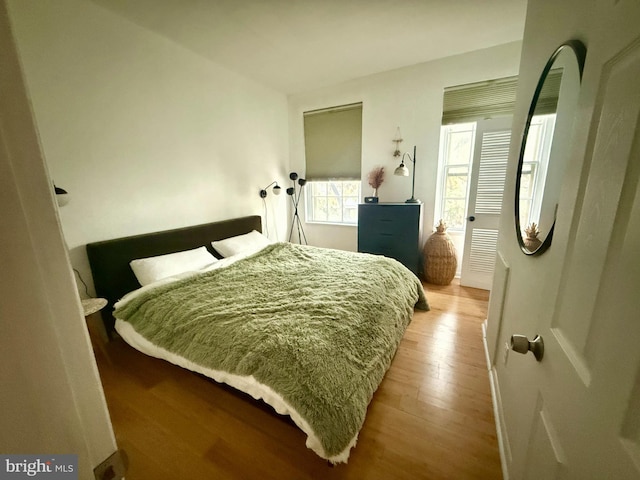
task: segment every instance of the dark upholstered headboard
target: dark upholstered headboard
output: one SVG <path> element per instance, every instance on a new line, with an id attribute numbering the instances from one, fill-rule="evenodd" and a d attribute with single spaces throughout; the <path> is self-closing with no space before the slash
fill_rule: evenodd
<path id="1" fill-rule="evenodd" d="M 114 304 L 127 293 L 141 286 L 138 282 L 129 264 L 132 260 L 176 252 L 206 246 L 209 251 L 220 257 L 211 246 L 211 242 L 246 233 L 253 230 L 262 231 L 260 216 L 249 216 L 206 224 L 109 240 L 87 244 L 86 249 L 92 272 L 96 293 L 100 297 L 107 299 L 108 305 L 101 312 L 108 334 L 112 334 L 115 322 L 112 313 Z"/>

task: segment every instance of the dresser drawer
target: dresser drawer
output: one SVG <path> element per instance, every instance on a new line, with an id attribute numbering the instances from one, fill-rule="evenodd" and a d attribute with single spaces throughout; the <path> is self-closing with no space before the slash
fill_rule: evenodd
<path id="1" fill-rule="evenodd" d="M 403 242 L 401 235 L 374 235 L 363 242 L 359 251 L 366 253 L 378 254 L 399 260 L 413 271 L 416 267 L 412 264 L 416 258 L 415 252 L 411 247 L 411 243 Z"/>
<path id="2" fill-rule="evenodd" d="M 363 205 L 364 208 L 359 211 L 359 221 L 364 216 L 364 220 L 368 227 L 384 229 L 384 230 L 413 228 L 417 225 L 421 210 L 418 208 L 398 208 L 394 208 L 384 205 Z"/>

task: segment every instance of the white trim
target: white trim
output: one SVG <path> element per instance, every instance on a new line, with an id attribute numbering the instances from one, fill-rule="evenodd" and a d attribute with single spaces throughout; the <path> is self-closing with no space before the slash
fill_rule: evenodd
<path id="1" fill-rule="evenodd" d="M 359 224 L 355 223 L 341 223 L 331 222 L 313 221 L 309 221 L 305 220 L 305 224 L 320 225 L 328 225 L 342 227 L 353 227 L 357 228 Z"/>
<path id="2" fill-rule="evenodd" d="M 490 384 L 495 423 L 503 476 L 503 480 L 509 480 L 509 475 L 507 459 L 511 456 L 508 452 L 509 446 L 506 431 L 504 428 L 503 411 L 501 399 L 498 386 L 497 372 L 491 365 L 488 345 L 486 340 L 487 322 L 487 318 L 482 324 L 483 338 L 483 342 Z"/>

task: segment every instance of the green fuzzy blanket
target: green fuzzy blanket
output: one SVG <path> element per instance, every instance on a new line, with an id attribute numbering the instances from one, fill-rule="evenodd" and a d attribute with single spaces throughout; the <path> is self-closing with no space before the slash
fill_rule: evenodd
<path id="1" fill-rule="evenodd" d="M 415 307 L 427 310 L 428 306 L 421 283 L 412 273 L 397 261 L 379 256 L 283 243 L 277 243 L 227 267 L 199 274 L 143 291 L 117 306 L 114 317 L 130 323 L 134 330 L 152 343 L 203 367 L 242 376 L 251 376 L 280 395 L 312 429 L 322 448 L 314 449 L 321 457 L 335 461 L 345 461 L 363 423 L 368 405 L 389 366 Z"/>

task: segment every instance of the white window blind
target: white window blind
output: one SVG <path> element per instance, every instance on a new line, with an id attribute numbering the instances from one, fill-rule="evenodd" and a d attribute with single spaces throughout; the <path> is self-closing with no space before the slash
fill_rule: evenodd
<path id="1" fill-rule="evenodd" d="M 514 76 L 445 88 L 444 95 L 442 124 L 464 123 L 513 114 L 515 103 L 518 77 Z"/>
<path id="2" fill-rule="evenodd" d="M 304 130 L 306 163 L 305 178 L 309 180 L 361 180 L 362 124 L 362 104 L 358 103 L 326 109 L 304 112 Z"/>
<path id="3" fill-rule="evenodd" d="M 477 272 L 486 273 L 493 275 L 497 246 L 498 230 L 490 229 L 473 229 L 471 243 L 470 268 L 471 272 Z"/>
<path id="4" fill-rule="evenodd" d="M 500 215 L 501 211 L 507 166 L 511 133 L 510 131 L 493 131 L 483 133 L 478 176 L 475 213 L 493 214 Z"/>

